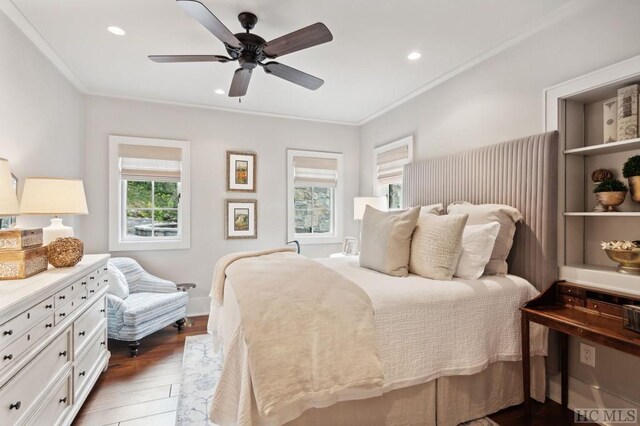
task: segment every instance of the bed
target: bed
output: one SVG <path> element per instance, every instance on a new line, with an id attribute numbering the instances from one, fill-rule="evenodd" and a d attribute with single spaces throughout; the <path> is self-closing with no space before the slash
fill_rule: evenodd
<path id="1" fill-rule="evenodd" d="M 516 207 L 524 216 L 523 224 L 518 229 L 509 261 L 509 275 L 440 282 L 415 276 L 404 278 L 391 277 L 359 267 L 355 259 L 324 259 L 319 262 L 357 285 L 370 297 L 374 312 L 375 333 L 384 379 L 380 392 L 307 409 L 284 410 L 274 415 L 262 416 L 257 409 L 245 339 L 236 296 L 231 285 L 225 286 L 223 309 L 211 315 L 218 319 L 214 327 L 222 343 L 225 358 L 222 374 L 211 405 L 211 417 L 217 424 L 364 425 L 453 425 L 486 415 L 522 401 L 519 323 L 518 308 L 552 283 L 556 273 L 555 228 L 557 134 L 547 133 L 430 161 L 405 166 L 404 181 L 405 205 L 424 205 L 465 200 L 474 203 L 500 203 Z M 547 330 L 539 327 L 532 331 L 532 396 L 542 402 L 545 396 L 545 356 L 547 352 Z"/>

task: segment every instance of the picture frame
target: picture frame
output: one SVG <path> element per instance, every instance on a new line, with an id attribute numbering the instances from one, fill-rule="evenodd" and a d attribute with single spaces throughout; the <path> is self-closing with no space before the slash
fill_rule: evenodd
<path id="1" fill-rule="evenodd" d="M 253 199 L 227 199 L 225 202 L 225 239 L 257 239 L 257 200 Z"/>
<path id="2" fill-rule="evenodd" d="M 0 229 L 8 229 L 13 228 L 16 224 L 16 220 L 17 222 L 16 216 L 8 216 L 6 217 L 0 217 Z M 18 194 L 18 178 L 12 173 L 11 172 L 11 177 L 13 182 L 13 186 L 17 196 Z"/>
<path id="3" fill-rule="evenodd" d="M 357 242 L 356 238 L 351 237 L 347 237 L 344 239 L 343 246 L 343 254 L 346 256 L 354 256 L 358 254 L 357 251 L 358 247 L 357 246 Z"/>
<path id="4" fill-rule="evenodd" d="M 252 152 L 227 151 L 227 160 L 226 164 L 227 176 L 227 192 L 247 192 L 256 193 L 257 154 Z"/>

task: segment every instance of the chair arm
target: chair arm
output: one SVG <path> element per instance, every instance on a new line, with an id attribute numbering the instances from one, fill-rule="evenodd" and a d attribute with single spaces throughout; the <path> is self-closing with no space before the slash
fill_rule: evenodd
<path id="1" fill-rule="evenodd" d="M 145 271 L 142 275 L 137 287 L 137 292 L 162 293 L 169 293 L 176 292 L 177 288 L 175 283 L 171 281 L 162 279 L 150 274 Z"/>
<path id="2" fill-rule="evenodd" d="M 126 301 L 114 295 L 107 293 L 106 297 L 107 303 L 107 310 L 114 313 L 114 316 L 119 316 L 121 317 L 124 312 L 128 307 Z"/>

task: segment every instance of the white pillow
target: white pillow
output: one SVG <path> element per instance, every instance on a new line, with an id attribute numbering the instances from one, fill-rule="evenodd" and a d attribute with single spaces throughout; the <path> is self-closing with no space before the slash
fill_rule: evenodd
<path id="1" fill-rule="evenodd" d="M 454 276 L 467 279 L 477 279 L 483 275 L 486 266 L 490 259 L 500 228 L 500 224 L 494 221 L 486 224 L 476 225 L 467 225 L 463 231 L 462 240 L 462 249 Z"/>
<path id="2" fill-rule="evenodd" d="M 109 281 L 108 292 L 109 293 L 121 299 L 126 299 L 129 294 L 129 287 L 126 278 L 122 272 L 114 266 L 108 263 L 107 277 Z"/>
<path id="3" fill-rule="evenodd" d="M 421 206 L 420 215 L 429 214 L 440 215 L 444 212 L 444 207 L 442 203 L 437 203 L 439 204 L 434 204 L 423 206 Z"/>

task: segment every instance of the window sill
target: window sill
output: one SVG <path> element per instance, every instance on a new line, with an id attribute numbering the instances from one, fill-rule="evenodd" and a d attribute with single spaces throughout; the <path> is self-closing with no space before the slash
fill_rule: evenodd
<path id="1" fill-rule="evenodd" d="M 344 241 L 341 237 L 335 236 L 326 236 L 308 237 L 295 235 L 293 239 L 298 241 L 302 245 L 309 245 L 332 244 L 340 244 Z"/>
<path id="2" fill-rule="evenodd" d="M 190 249 L 190 241 L 184 240 L 164 241 L 126 241 L 110 242 L 109 246 L 109 250 L 113 252 L 122 251 L 142 251 L 167 250 Z"/>

